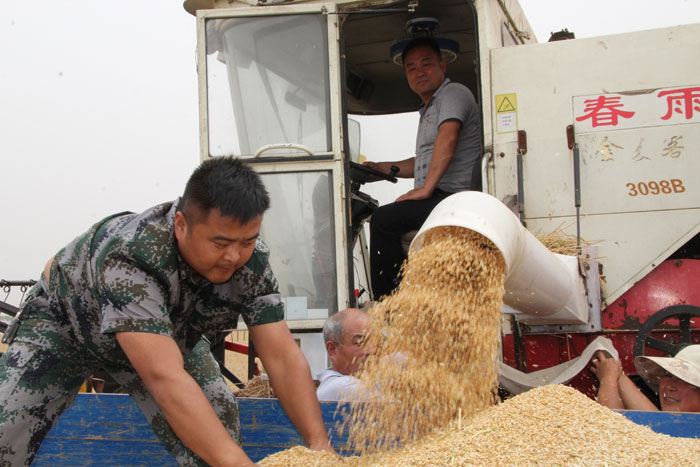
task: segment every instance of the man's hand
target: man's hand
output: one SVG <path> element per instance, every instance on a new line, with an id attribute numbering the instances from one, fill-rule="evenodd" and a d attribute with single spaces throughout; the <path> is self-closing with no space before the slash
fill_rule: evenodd
<path id="1" fill-rule="evenodd" d="M 591 370 L 601 382 L 608 381 L 616 385 L 623 372 L 621 364 L 612 357 L 607 357 L 603 351 L 599 350 L 595 352 L 595 354 L 591 361 Z"/>
<path id="2" fill-rule="evenodd" d="M 362 165 L 369 168 L 374 170 L 377 171 L 388 174 L 390 172 L 387 170 L 383 170 L 383 166 L 388 163 L 381 163 L 370 161 L 365 161 Z"/>
<path id="3" fill-rule="evenodd" d="M 330 442 L 331 441 L 316 441 L 318 442 L 311 443 L 308 445 L 309 449 L 316 451 L 328 451 L 334 453 L 335 453 L 335 451 Z"/>
<path id="4" fill-rule="evenodd" d="M 411 200 L 420 200 L 429 198 L 432 194 L 432 190 L 430 190 L 424 186 L 424 187 L 413 189 L 402 195 L 397 198 L 396 202 Z"/>
<path id="5" fill-rule="evenodd" d="M 591 370 L 600 381 L 597 399 L 600 404 L 612 409 L 624 409 L 625 405 L 623 401 L 619 383 L 624 374 L 621 365 L 613 358 L 607 357 L 605 353 L 599 350 L 595 352 L 594 356 L 591 360 Z"/>

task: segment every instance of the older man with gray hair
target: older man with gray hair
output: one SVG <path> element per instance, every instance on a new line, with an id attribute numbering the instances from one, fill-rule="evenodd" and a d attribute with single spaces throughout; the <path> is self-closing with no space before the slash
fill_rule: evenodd
<path id="1" fill-rule="evenodd" d="M 364 344 L 365 337 L 369 327 L 369 318 L 366 312 L 353 308 L 348 308 L 333 315 L 324 324 L 323 333 L 326 349 L 331 360 L 331 368 L 321 371 L 318 375 L 320 384 L 317 390 L 318 400 L 339 400 L 347 398 L 358 398 L 362 396 L 359 390 L 361 383 L 359 379 L 354 376 L 358 371 L 371 351 Z"/>

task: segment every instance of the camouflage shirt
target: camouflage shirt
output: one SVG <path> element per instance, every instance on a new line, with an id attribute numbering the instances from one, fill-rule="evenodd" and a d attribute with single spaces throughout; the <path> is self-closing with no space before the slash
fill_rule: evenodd
<path id="1" fill-rule="evenodd" d="M 56 255 L 51 268 L 49 291 L 49 311 L 60 323 L 70 328 L 71 336 L 95 356 L 113 363 L 128 363 L 114 336 L 115 332 L 147 332 L 172 337 L 184 353 L 188 353 L 203 335 L 235 328 L 240 313 L 248 327 L 283 320 L 283 308 L 278 291 L 278 285 L 268 261 L 270 249 L 258 239 L 252 257 L 227 283 L 213 284 L 195 273 L 180 255 L 174 233 L 174 223 L 177 201 L 159 205 L 139 214 L 123 213 L 106 218 L 78 237 Z"/>

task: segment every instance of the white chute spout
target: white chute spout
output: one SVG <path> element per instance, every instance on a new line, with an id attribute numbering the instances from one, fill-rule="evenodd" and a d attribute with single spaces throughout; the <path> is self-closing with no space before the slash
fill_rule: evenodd
<path id="1" fill-rule="evenodd" d="M 473 191 L 467 191 L 451 195 L 435 207 L 412 242 L 409 253 L 422 247 L 425 232 L 438 226 L 456 226 L 474 231 L 490 239 L 503 255 L 507 270 L 504 299 L 504 309 L 509 312 L 516 312 L 519 321 L 528 324 L 586 324 L 589 318 L 589 309 L 583 277 L 579 272 L 579 258 L 552 253 L 526 229 L 522 225 L 516 215 L 498 199 L 485 193 Z"/>

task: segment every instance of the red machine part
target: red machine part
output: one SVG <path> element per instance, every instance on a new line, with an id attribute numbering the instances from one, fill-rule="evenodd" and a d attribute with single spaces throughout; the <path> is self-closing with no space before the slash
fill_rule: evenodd
<path id="1" fill-rule="evenodd" d="M 225 341 L 225 349 L 231 351 L 245 355 L 248 355 L 249 351 L 249 347 L 246 345 L 231 341 Z M 260 375 L 260 370 L 256 362 L 254 372 L 255 375 Z M 255 356 L 257 357 L 257 352 Z"/>
<path id="2" fill-rule="evenodd" d="M 700 306 L 700 260 L 684 259 L 666 260 L 605 309 L 602 315 L 603 329 L 638 329 L 648 317 L 657 311 L 672 305 L 687 304 Z"/>
<path id="3" fill-rule="evenodd" d="M 629 375 L 636 375 L 634 364 L 634 343 L 641 325 L 655 313 L 669 306 L 685 304 L 700 307 L 700 288 L 698 284 L 700 276 L 700 260 L 686 259 L 666 260 L 626 292 L 602 312 L 603 333 L 574 333 L 543 335 L 526 335 L 522 337 L 521 353 L 522 371 L 531 372 L 551 367 L 576 357 L 596 336 L 603 335 L 611 339 L 620 356 L 624 371 Z M 583 370 L 569 384 L 593 398 L 597 392 L 598 381 L 589 370 Z M 503 355 L 505 363 L 516 368 L 516 340 L 512 334 L 503 335 Z M 678 341 L 679 334 L 677 330 L 678 320 L 670 319 L 663 323 L 663 328 L 654 332 L 653 336 L 667 341 L 672 340 Z M 691 341 L 700 344 L 700 318 L 693 318 L 690 325 L 692 330 Z M 662 355 L 662 353 L 650 348 L 648 355 Z"/>

